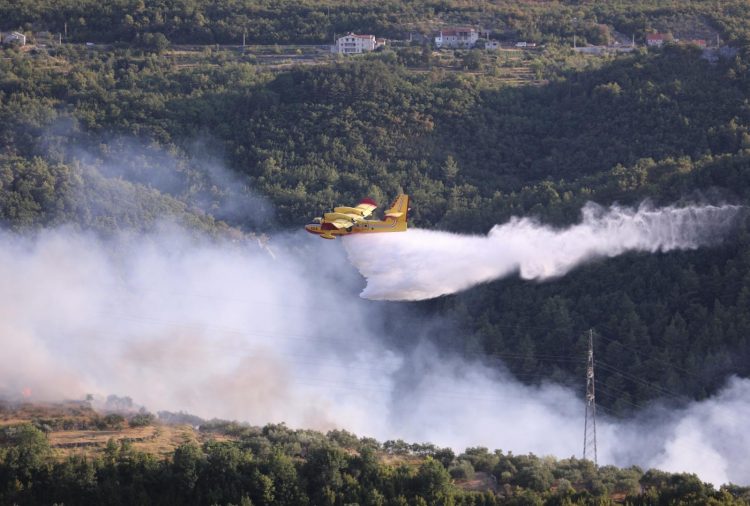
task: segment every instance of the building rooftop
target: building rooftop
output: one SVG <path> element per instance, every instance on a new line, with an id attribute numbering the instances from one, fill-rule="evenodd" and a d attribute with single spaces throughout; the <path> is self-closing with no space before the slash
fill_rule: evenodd
<path id="1" fill-rule="evenodd" d="M 367 39 L 374 38 L 374 35 L 366 34 L 361 34 L 349 33 L 346 35 L 344 35 L 344 37 L 348 37 L 361 38 Z"/>
<path id="2" fill-rule="evenodd" d="M 441 29 L 440 32 L 443 36 L 453 36 L 458 35 L 461 33 L 472 32 L 476 32 L 476 29 L 469 27 L 449 27 L 451 28 Z"/>

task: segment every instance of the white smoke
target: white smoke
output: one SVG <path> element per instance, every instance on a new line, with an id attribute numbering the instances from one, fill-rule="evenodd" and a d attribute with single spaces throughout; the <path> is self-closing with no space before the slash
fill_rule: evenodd
<path id="1" fill-rule="evenodd" d="M 558 385 L 524 386 L 506 372 L 439 353 L 416 331 L 392 337 L 413 344 L 408 351 L 387 346 L 386 310 L 391 318 L 393 307 L 356 297 L 362 280 L 348 263 L 338 242 L 321 241 L 305 234 L 272 238 L 273 254 L 253 242 L 233 243 L 198 238 L 168 226 L 157 233 L 102 239 L 68 229 L 42 231 L 31 237 L 0 233 L 0 395 L 14 399 L 31 390 L 31 401 L 125 394 L 152 410 L 184 410 L 203 417 L 236 419 L 257 424 L 282 421 L 292 426 L 319 429 L 344 428 L 363 436 L 429 442 L 458 449 L 479 445 L 516 452 L 565 457 L 581 454 L 583 407 L 580 393 Z M 716 484 L 730 481 L 750 484 L 749 434 L 743 425 L 750 415 L 750 380 L 733 379 L 719 395 L 676 412 L 661 410 L 627 422 L 599 418 L 599 462 L 695 472 Z"/>
<path id="2" fill-rule="evenodd" d="M 354 235 L 346 238 L 345 244 L 350 260 L 368 281 L 361 297 L 376 300 L 422 300 L 453 293 L 518 272 L 522 278 L 540 280 L 561 276 L 584 262 L 601 257 L 613 257 L 630 251 L 661 252 L 690 249 L 713 243 L 730 228 L 740 208 L 736 206 L 705 206 L 653 208 L 645 204 L 636 209 L 614 206 L 606 210 L 590 202 L 582 209 L 582 222 L 565 229 L 555 229 L 528 218 L 513 218 L 508 223 L 494 226 L 487 236 L 460 235 L 447 232 L 412 229 L 399 234 Z"/>

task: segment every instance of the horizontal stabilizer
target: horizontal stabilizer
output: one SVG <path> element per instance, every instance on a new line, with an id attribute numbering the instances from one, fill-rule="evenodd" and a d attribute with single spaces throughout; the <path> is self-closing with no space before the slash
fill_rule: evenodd
<path id="1" fill-rule="evenodd" d="M 390 209 L 386 210 L 384 214 L 386 218 L 396 219 L 397 221 L 402 222 L 400 221 L 406 222 L 407 218 L 409 198 L 407 195 L 402 194 L 396 199 Z"/>

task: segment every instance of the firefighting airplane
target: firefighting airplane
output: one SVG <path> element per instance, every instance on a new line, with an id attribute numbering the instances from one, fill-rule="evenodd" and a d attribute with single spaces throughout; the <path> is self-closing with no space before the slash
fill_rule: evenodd
<path id="1" fill-rule="evenodd" d="M 408 195 L 403 194 L 398 196 L 391 208 L 385 211 L 383 220 L 371 220 L 367 219 L 377 207 L 377 203 L 369 198 L 365 198 L 355 207 L 336 207 L 333 212 L 324 214 L 322 218 L 315 218 L 312 223 L 305 226 L 306 231 L 316 234 L 325 239 L 333 239 L 337 236 L 361 233 L 401 232 L 407 230 L 407 219 L 409 199 Z"/>

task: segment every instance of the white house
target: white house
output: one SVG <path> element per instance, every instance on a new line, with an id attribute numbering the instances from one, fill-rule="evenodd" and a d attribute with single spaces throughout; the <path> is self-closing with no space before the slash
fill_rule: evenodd
<path id="1" fill-rule="evenodd" d="M 501 45 L 500 41 L 494 40 L 487 40 L 485 44 L 485 49 L 490 50 L 496 50 L 500 49 Z"/>
<path id="2" fill-rule="evenodd" d="M 19 32 L 12 32 L 2 37 L 2 42 L 7 45 L 16 44 L 23 46 L 26 44 L 26 36 Z"/>
<path id="3" fill-rule="evenodd" d="M 479 32 L 473 28 L 455 27 L 457 28 L 447 28 L 440 31 L 435 37 L 435 46 L 438 48 L 470 48 L 474 46 L 479 38 Z"/>
<path id="4" fill-rule="evenodd" d="M 373 51 L 378 47 L 385 44 L 385 39 L 376 39 L 374 35 L 360 35 L 352 33 L 347 34 L 338 38 L 335 43 L 331 48 L 331 53 L 346 54 L 358 54 L 369 51 Z"/>

